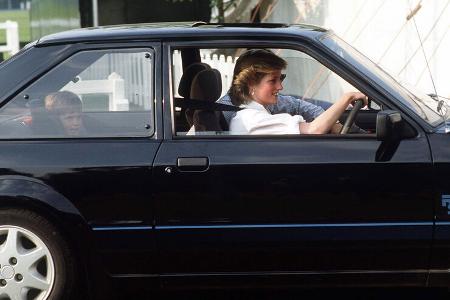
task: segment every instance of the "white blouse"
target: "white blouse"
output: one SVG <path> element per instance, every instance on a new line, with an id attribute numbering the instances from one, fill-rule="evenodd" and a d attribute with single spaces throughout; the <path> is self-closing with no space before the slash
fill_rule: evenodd
<path id="1" fill-rule="evenodd" d="M 252 134 L 256 135 L 273 134 L 300 134 L 299 125 L 300 122 L 305 122 L 302 116 L 296 115 L 292 116 L 286 113 L 275 114 L 273 115 L 266 110 L 264 106 L 254 101 L 252 101 L 247 104 L 240 106 L 245 108 L 237 112 L 235 116 L 231 119 L 230 126 L 230 130 L 231 134 Z"/>

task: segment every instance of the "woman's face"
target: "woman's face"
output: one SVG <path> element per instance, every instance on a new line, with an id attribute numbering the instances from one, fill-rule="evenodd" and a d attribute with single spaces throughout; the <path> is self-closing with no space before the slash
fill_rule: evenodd
<path id="1" fill-rule="evenodd" d="M 277 103 L 278 92 L 283 89 L 282 82 L 285 76 L 285 75 L 281 73 L 281 70 L 277 70 L 273 72 L 264 76 L 259 83 L 250 86 L 250 97 L 255 101 L 259 103 L 264 106 Z"/>

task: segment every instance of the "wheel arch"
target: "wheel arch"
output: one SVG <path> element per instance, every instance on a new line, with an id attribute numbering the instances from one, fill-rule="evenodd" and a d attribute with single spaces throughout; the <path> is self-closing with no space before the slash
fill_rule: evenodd
<path id="1" fill-rule="evenodd" d="M 23 176 L 0 176 L 0 210 L 9 209 L 25 209 L 36 213 L 47 219 L 58 229 L 69 245 L 73 250 L 73 254 L 77 260 L 83 261 L 80 265 L 82 269 L 80 274 L 89 274 L 95 251 L 94 246 L 94 241 L 89 226 L 77 208 L 64 196 L 42 181 L 37 179 Z M 88 285 L 87 276 L 80 276 L 80 283 L 86 286 Z"/>
<path id="2" fill-rule="evenodd" d="M 55 223 L 56 226 L 61 225 L 71 225 L 75 222 L 77 226 L 72 228 L 83 229 L 85 235 L 89 233 L 89 227 L 78 209 L 64 196 L 42 181 L 37 179 L 23 176 L 0 176 L 0 209 L 7 208 L 19 208 L 32 210 L 45 216 Z M 62 230 L 70 231 L 67 228 Z"/>

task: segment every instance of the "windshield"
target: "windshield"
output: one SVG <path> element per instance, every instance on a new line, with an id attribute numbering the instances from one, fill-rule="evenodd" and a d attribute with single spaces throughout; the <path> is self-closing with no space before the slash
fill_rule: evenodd
<path id="1" fill-rule="evenodd" d="M 441 115 L 437 111 L 438 102 L 428 96 L 406 88 L 397 82 L 395 79 L 374 63 L 334 34 L 328 34 L 319 39 L 320 42 L 350 64 L 354 66 L 377 83 L 384 83 L 379 85 L 386 89 L 389 93 L 431 125 L 434 127 L 443 122 Z"/>

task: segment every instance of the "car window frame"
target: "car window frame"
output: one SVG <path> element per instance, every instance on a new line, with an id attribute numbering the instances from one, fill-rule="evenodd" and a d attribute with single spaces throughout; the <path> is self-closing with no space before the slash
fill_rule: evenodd
<path id="1" fill-rule="evenodd" d="M 161 77 L 161 41 L 153 41 L 112 42 L 110 41 L 106 42 L 98 41 L 94 43 L 85 43 L 81 42 L 73 43 L 65 45 L 50 45 L 41 47 L 37 46 L 36 48 L 49 48 L 65 46 L 64 50 L 58 53 L 58 56 L 53 63 L 41 66 L 32 74 L 23 80 L 23 84 L 4 98 L 0 104 L 0 108 L 14 100 L 18 96 L 29 88 L 38 81 L 41 77 L 46 75 L 63 63 L 74 56 L 82 52 L 93 51 L 105 51 L 110 50 L 114 51 L 144 49 L 151 50 L 153 57 L 152 67 L 151 72 L 153 79 L 151 95 L 153 99 L 149 100 L 151 105 L 152 133 L 144 136 L 94 136 L 72 137 L 50 137 L 0 138 L 0 141 L 12 140 L 19 141 L 47 140 L 51 141 L 56 140 L 105 140 L 128 139 L 161 139 L 162 135 L 162 122 L 160 116 L 162 111 L 161 100 L 162 95 L 161 88 L 162 84 Z M 31 51 L 33 47 L 26 50 Z"/>
<path id="2" fill-rule="evenodd" d="M 282 37 L 285 39 L 275 36 L 265 36 L 263 40 L 252 37 L 242 37 L 242 39 L 230 38 L 215 39 L 211 40 L 181 41 L 165 41 L 163 45 L 164 74 L 164 81 L 169 83 L 164 88 L 164 97 L 171 101 L 166 101 L 164 109 L 166 112 L 164 118 L 164 133 L 165 139 L 175 140 L 234 139 L 293 139 L 302 139 L 306 138 L 321 139 L 347 138 L 370 139 L 376 139 L 376 133 L 366 134 L 348 134 L 296 135 L 189 135 L 177 136 L 175 130 L 175 121 L 173 117 L 174 101 L 173 88 L 174 84 L 172 74 L 172 54 L 174 50 L 185 48 L 215 49 L 218 48 L 256 48 L 289 49 L 303 52 L 311 57 L 362 92 L 366 94 L 371 99 L 382 105 L 384 109 L 395 109 L 402 113 L 403 120 L 415 128 L 419 134 L 423 129 L 422 126 L 419 126 L 418 121 L 403 111 L 401 107 L 396 106 L 383 92 L 378 89 L 379 85 L 375 85 L 370 79 L 365 77 L 359 72 L 355 72 L 352 67 L 339 61 L 327 51 L 323 51 L 313 40 L 304 39 L 300 37 Z"/>

